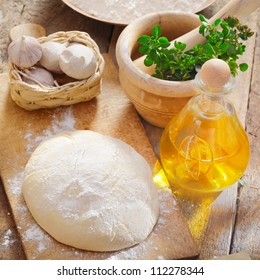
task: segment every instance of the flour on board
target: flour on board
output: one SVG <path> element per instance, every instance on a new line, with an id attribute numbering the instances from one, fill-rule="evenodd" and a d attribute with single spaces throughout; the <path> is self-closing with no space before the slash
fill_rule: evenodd
<path id="1" fill-rule="evenodd" d="M 40 254 L 43 254 L 51 248 L 53 247 L 53 238 L 49 235 L 37 224 L 30 223 L 25 224 L 25 220 L 21 222 L 22 227 L 18 229 L 26 228 L 26 230 L 22 232 L 22 239 L 25 244 L 27 242 L 34 245 L 34 252 L 33 259 L 37 259 Z M 92 252 L 92 253 L 97 255 L 96 259 L 119 259 L 138 259 L 142 258 L 142 254 L 144 254 L 148 249 L 153 248 L 153 251 L 161 251 L 160 248 L 156 247 L 154 243 L 152 237 L 144 241 L 146 242 L 141 243 L 137 246 L 132 247 L 125 250 L 116 251 L 112 253 Z M 159 197 L 161 202 L 160 205 L 160 216 L 157 224 L 151 234 L 156 236 L 160 233 L 167 224 L 167 217 L 168 215 L 172 216 L 174 212 L 178 210 L 174 201 L 171 208 L 163 202 L 171 193 L 159 191 Z M 59 252 L 60 256 L 66 255 L 70 252 L 74 254 L 76 257 L 81 259 L 84 258 L 84 251 L 64 245 L 65 247 L 61 247 Z M 20 207 L 19 211 L 24 212 L 25 211 L 24 207 Z M 166 235 L 164 238 L 168 239 L 171 237 Z M 163 256 L 159 256 L 158 259 L 163 259 Z M 168 251 L 168 248 L 164 248 L 164 250 Z M 22 216 L 27 213 L 22 213 Z"/>
<path id="2" fill-rule="evenodd" d="M 54 244 L 54 239 L 49 235 L 37 224 L 30 222 L 28 224 L 28 209 L 24 204 L 20 205 L 13 210 L 19 212 L 19 224 L 17 228 L 20 232 L 22 239 L 25 244 L 27 242 L 34 247 L 34 253 L 31 259 L 36 259 L 40 257 L 40 255 L 44 254 L 52 248 Z M 26 133 L 23 137 L 27 142 L 27 153 L 30 154 L 41 142 L 58 133 L 64 131 L 72 131 L 76 129 L 75 126 L 76 123 L 71 106 L 63 110 L 56 110 L 52 117 L 50 125 L 44 130 L 40 134 L 36 135 L 32 127 L 28 123 L 28 129 Z M 156 247 L 151 239 L 148 239 L 144 242 L 127 250 L 123 250 L 111 253 L 102 252 L 92 253 L 97 255 L 97 258 L 102 259 L 136 259 L 141 258 L 142 254 L 148 250 L 148 248 L 153 248 L 153 251 L 158 251 L 159 253 L 160 248 Z M 167 224 L 167 217 L 173 215 L 173 212 L 178 211 L 175 200 L 173 200 L 172 205 L 168 206 L 165 202 L 170 194 L 166 192 L 160 192 L 159 196 L 161 201 L 160 206 L 160 216 L 156 226 L 151 234 L 157 236 Z M 7 181 L 13 195 L 17 196 L 17 198 L 22 196 L 21 188 L 24 174 L 23 169 L 18 169 L 14 177 Z M 74 254 L 76 258 L 84 259 L 85 253 L 84 251 L 63 245 L 59 251 L 60 256 L 65 256 L 72 253 Z M 6 244 L 10 241 L 10 233 L 9 230 L 3 242 Z M 163 256 L 159 256 L 158 259 L 163 259 Z M 166 235 L 164 239 L 168 239 Z"/>
<path id="3" fill-rule="evenodd" d="M 36 249 L 38 253 L 40 253 L 46 249 L 47 249 L 49 241 L 51 239 L 48 234 L 44 234 L 46 233 L 36 224 L 32 224 L 22 235 L 23 241 L 26 242 L 33 242 L 31 241 L 37 242 L 37 247 Z"/>
<path id="4" fill-rule="evenodd" d="M 52 116 L 52 120 L 50 125 L 47 129 L 43 130 L 42 134 L 40 135 L 35 136 L 33 131 L 29 130 L 26 134 L 24 138 L 28 141 L 27 147 L 26 148 L 27 152 L 30 152 L 43 141 L 60 132 L 65 131 L 71 131 L 75 130 L 75 124 L 76 122 L 74 117 L 73 112 L 71 107 L 67 107 L 66 110 L 63 110 L 59 117 L 57 113 Z"/>
<path id="5" fill-rule="evenodd" d="M 8 185 L 10 190 L 13 195 L 21 195 L 22 193 L 21 187 L 24 175 L 24 172 L 22 171 L 20 172 L 18 172 L 15 176 L 10 179 L 7 180 Z"/>
<path id="6" fill-rule="evenodd" d="M 16 240 L 11 230 L 12 229 L 7 229 L 4 234 L 3 236 L 0 240 L 0 245 L 5 248 L 7 248 L 12 245 L 16 242 Z"/>
<path id="7" fill-rule="evenodd" d="M 157 247 L 156 247 L 153 241 L 153 238 L 148 238 L 148 239 L 141 243 L 136 246 L 126 249 L 128 250 L 123 250 L 115 252 L 113 252 L 115 253 L 106 259 L 112 260 L 129 259 L 141 259 L 143 254 L 150 248 L 153 248 L 153 251 L 162 251 Z M 160 207 L 160 215 L 157 223 L 155 227 L 151 233 L 151 235 L 159 235 L 157 234 L 164 230 L 162 229 L 166 226 L 167 222 L 167 215 L 171 216 L 176 211 L 178 211 L 177 205 L 175 201 L 173 201 L 173 203 L 172 207 L 170 207 L 164 203 L 164 202 L 170 194 L 170 192 L 163 191 L 159 191 Z M 166 236 L 163 238 L 167 239 L 170 239 L 170 236 Z M 164 257 L 159 255 L 158 259 L 163 259 Z M 166 252 L 168 248 L 164 248 Z"/>

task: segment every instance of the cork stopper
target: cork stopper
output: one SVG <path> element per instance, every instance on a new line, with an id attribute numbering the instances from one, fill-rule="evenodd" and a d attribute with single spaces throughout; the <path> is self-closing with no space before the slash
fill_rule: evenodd
<path id="1" fill-rule="evenodd" d="M 200 71 L 200 78 L 208 90 L 212 90 L 214 92 L 221 91 L 222 88 L 229 82 L 231 75 L 230 69 L 227 63 L 224 61 L 220 59 L 213 59 L 206 61 L 202 66 L 202 67 Z"/>

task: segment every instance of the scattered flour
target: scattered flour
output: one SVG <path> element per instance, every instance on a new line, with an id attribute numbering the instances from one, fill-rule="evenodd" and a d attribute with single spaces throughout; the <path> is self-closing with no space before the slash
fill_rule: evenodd
<path id="1" fill-rule="evenodd" d="M 8 185 L 12 194 L 15 195 L 20 195 L 22 194 L 22 190 L 21 188 L 24 175 L 24 174 L 23 170 L 22 172 L 18 172 L 13 178 L 7 180 Z"/>
<path id="2" fill-rule="evenodd" d="M 158 260 L 164 260 L 166 259 L 162 256 L 158 256 L 157 259 Z"/>
<path id="3" fill-rule="evenodd" d="M 110 260 L 116 260 L 127 259 L 132 260 L 141 259 L 145 258 L 146 251 L 150 251 L 153 255 L 158 255 L 158 251 L 161 254 L 169 251 L 169 248 L 164 246 L 164 248 L 157 248 L 158 244 L 154 244 L 154 240 L 158 239 L 158 237 L 165 240 L 169 240 L 168 244 L 172 243 L 171 242 L 171 237 L 169 234 L 168 236 L 162 235 L 166 233 L 164 232 L 169 232 L 169 230 L 166 230 L 168 225 L 169 217 L 172 216 L 175 211 L 179 211 L 176 204 L 175 200 L 169 199 L 170 194 L 169 192 L 159 191 L 160 205 L 160 215 L 157 223 L 155 227 L 151 233 L 151 236 L 139 245 L 123 250 L 114 253 L 110 256 L 105 259 Z M 160 255 L 156 258 L 161 259 L 165 259 L 166 256 Z M 172 208 L 169 207 L 169 202 L 173 201 Z"/>
<path id="4" fill-rule="evenodd" d="M 75 130 L 75 124 L 76 122 L 74 117 L 73 112 L 71 107 L 67 107 L 66 109 L 62 108 L 63 109 L 58 108 L 53 115 L 50 126 L 43 131 L 41 135 L 35 136 L 35 132 L 32 130 L 32 126 L 29 122 L 27 125 L 28 130 L 25 136 L 23 136 L 20 130 L 20 137 L 24 137 L 28 143 L 26 149 L 26 153 L 31 153 L 41 142 L 58 133 L 64 131 L 71 131 Z M 39 253 L 46 249 L 48 244 L 51 239 L 37 224 L 32 224 L 22 235 L 24 241 L 32 241 L 36 242 L 37 246 L 37 252 Z M 23 168 L 19 167 L 13 167 L 15 176 L 7 180 L 8 187 L 11 193 L 18 198 L 22 196 L 22 184 L 24 176 Z M 20 222 L 18 226 L 17 225 L 18 230 L 22 230 L 25 226 L 29 226 L 24 223 L 29 212 L 25 204 L 20 204 L 14 209 L 21 214 L 20 218 Z M 4 235 L 2 243 L 0 243 L 3 247 L 8 246 L 16 241 L 12 238 L 12 233 L 9 228 Z"/>
<path id="5" fill-rule="evenodd" d="M 7 229 L 5 233 L 2 238 L 0 245 L 5 248 L 7 248 L 15 243 L 16 241 L 15 237 L 14 237 L 12 232 L 11 229 Z"/>
<path id="6" fill-rule="evenodd" d="M 31 224 L 27 230 L 22 234 L 22 238 L 24 242 L 34 242 L 37 244 L 37 248 L 36 249 L 38 253 L 40 253 L 46 249 L 48 248 L 48 244 L 51 240 L 51 239 L 48 234 L 47 234 L 36 224 Z"/>
<path id="7" fill-rule="evenodd" d="M 20 212 L 21 213 L 25 213 L 29 210 L 28 209 L 25 205 L 18 205 L 15 209 L 15 210 Z"/>
<path id="8" fill-rule="evenodd" d="M 73 0 L 69 0 L 69 3 L 81 11 L 100 20 L 116 23 L 123 24 L 128 24 L 137 18 L 146 14 L 154 12 L 164 11 L 171 10 L 177 12 L 197 12 L 206 4 L 207 0 L 202 0 L 198 1 L 190 0 L 150 0 L 148 5 L 147 0 L 134 0 L 130 1 L 120 0 L 99 0 L 91 1 Z"/>
<path id="9" fill-rule="evenodd" d="M 52 117 L 52 120 L 50 125 L 47 129 L 43 130 L 42 135 L 35 136 L 33 131 L 29 130 L 24 137 L 28 142 L 27 146 L 26 148 L 27 152 L 32 152 L 32 150 L 36 148 L 41 142 L 60 132 L 65 131 L 71 131 L 75 130 L 75 124 L 76 122 L 74 117 L 73 112 L 71 107 L 68 107 L 64 110 L 60 112 L 62 113 L 58 114 L 54 114 Z"/>
<path id="10" fill-rule="evenodd" d="M 134 247 L 112 253 L 92 253 L 95 259 L 107 259 L 111 260 L 132 259 L 141 259 L 145 258 L 145 252 L 152 250 L 153 254 L 157 255 L 160 251 L 158 259 L 163 259 L 165 258 L 161 251 L 165 250 L 168 251 L 168 248 L 158 248 L 154 242 L 158 237 L 167 240 L 171 243 L 170 233 L 168 236 L 161 236 L 161 233 L 164 232 L 167 227 L 167 223 L 170 216 L 172 216 L 175 211 L 179 211 L 174 200 L 166 198 L 170 195 L 168 192 L 159 192 L 160 202 L 160 214 L 159 219 L 154 229 L 151 234 L 153 238 L 149 238 L 142 243 Z M 25 205 L 20 205 L 15 209 L 22 214 L 20 224 L 17 229 L 21 230 L 26 227 L 28 228 L 22 234 L 22 238 L 23 242 L 32 242 L 35 247 L 35 252 L 33 258 L 37 259 L 37 256 L 45 250 L 50 249 L 53 245 L 53 239 L 37 224 L 25 224 L 26 220 L 22 218 L 27 215 L 28 210 Z M 63 254 L 68 255 L 69 252 L 73 253 L 76 259 L 84 259 L 84 256 L 89 255 L 89 252 L 85 252 L 71 247 L 69 247 L 60 250 L 61 257 Z M 19 194 L 22 181 L 23 173 L 19 173 L 10 185 L 12 188 L 12 192 Z M 10 230 L 8 231 L 2 245 L 9 244 L 12 242 Z M 172 202 L 172 206 L 168 204 Z M 165 231 L 169 232 L 169 230 Z"/>
<path id="11" fill-rule="evenodd" d="M 112 254 L 110 253 L 92 253 L 96 259 L 142 259 L 143 255 L 145 259 L 145 253 L 148 249 L 153 251 L 155 255 L 160 254 L 157 259 L 164 259 L 162 252 L 154 243 L 154 241 L 167 225 L 167 221 L 174 212 L 179 210 L 175 200 L 170 200 L 172 204 L 170 206 L 168 199 L 169 193 L 165 192 L 160 192 L 160 216 L 155 228 L 151 234 L 156 238 L 149 238 L 142 243 L 129 249 L 119 251 Z M 51 123 L 40 135 L 36 135 L 29 123 L 28 126 L 28 130 L 25 136 L 23 136 L 27 141 L 27 153 L 31 153 L 41 142 L 62 131 L 72 131 L 76 129 L 74 116 L 71 107 L 67 107 L 66 110 L 58 110 L 52 117 Z M 28 213 L 29 212 L 26 205 L 20 205 L 15 208 L 15 211 L 19 211 L 21 215 L 20 223 L 17 228 L 22 232 L 22 238 L 23 242 L 32 242 L 35 247 L 35 252 L 33 258 L 37 258 L 38 255 L 49 248 L 53 247 L 53 238 L 46 233 L 38 224 L 25 224 Z M 17 170 L 15 176 L 7 181 L 10 188 L 11 193 L 17 197 L 22 196 L 21 188 L 23 180 L 24 172 Z M 78 259 L 83 259 L 91 253 L 69 247 L 60 250 L 60 254 L 71 255 L 71 252 Z M 2 246 L 8 246 L 16 241 L 12 239 L 12 234 L 11 230 L 7 230 L 2 242 Z M 170 236 L 159 236 L 163 238 L 170 241 Z M 169 248 L 165 248 L 166 252 Z M 24 231 L 22 230 L 28 228 Z"/>

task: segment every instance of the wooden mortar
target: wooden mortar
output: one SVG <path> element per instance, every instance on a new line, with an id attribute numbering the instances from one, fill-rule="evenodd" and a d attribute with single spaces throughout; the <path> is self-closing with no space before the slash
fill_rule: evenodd
<path id="1" fill-rule="evenodd" d="M 173 115 L 177 114 L 190 98 L 197 92 L 193 81 L 177 82 L 168 81 L 155 78 L 145 73 L 133 63 L 133 59 L 139 46 L 136 39 L 143 34 L 150 34 L 154 25 L 158 24 L 162 27 L 163 35 L 172 40 L 190 31 L 200 25 L 201 22 L 197 15 L 191 13 L 171 12 L 161 12 L 146 15 L 136 20 L 126 27 L 119 37 L 116 48 L 116 56 L 119 67 L 119 76 L 120 82 L 126 94 L 134 105 L 139 114 L 146 120 L 152 124 L 163 128 Z"/>
<path id="2" fill-rule="evenodd" d="M 194 80 L 177 82 L 158 79 L 151 76 L 153 72 L 153 67 L 145 67 L 143 63 L 144 56 L 137 59 L 136 53 L 139 46 L 137 42 L 138 37 L 145 34 L 150 35 L 154 25 L 158 24 L 162 27 L 163 33 L 172 43 L 177 39 L 181 42 L 186 43 L 188 49 L 194 46 L 198 43 L 203 43 L 204 38 L 199 33 L 198 28 L 201 23 L 197 15 L 189 13 L 165 12 L 160 12 L 146 15 L 134 21 L 125 28 L 119 37 L 116 48 L 116 56 L 119 67 L 119 78 L 122 86 L 126 94 L 134 105 L 139 114 L 147 121 L 152 124 L 161 127 L 165 127 L 169 120 L 180 111 L 190 98 L 196 94 L 197 90 Z M 223 7 L 216 15 L 209 20 L 212 23 L 218 18 L 230 15 L 234 15 L 240 19 L 249 14 L 260 6 L 260 0 L 231 0 L 228 4 Z"/>

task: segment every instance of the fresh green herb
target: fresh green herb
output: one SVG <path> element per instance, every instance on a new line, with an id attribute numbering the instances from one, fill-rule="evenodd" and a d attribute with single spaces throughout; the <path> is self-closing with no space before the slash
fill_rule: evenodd
<path id="1" fill-rule="evenodd" d="M 238 59 L 245 51 L 246 46 L 241 41 L 245 41 L 254 34 L 248 26 L 241 24 L 237 18 L 233 17 L 228 17 L 222 20 L 218 18 L 211 26 L 203 15 L 198 15 L 202 23 L 199 29 L 200 34 L 206 39 L 205 44 L 198 44 L 189 50 L 186 50 L 186 44 L 175 41 L 173 48 L 168 48 L 170 44 L 169 40 L 165 37 L 162 36 L 162 31 L 159 25 L 154 26 L 151 36 L 145 35 L 139 37 L 137 41 L 142 45 L 139 48 L 139 52 L 146 55 L 144 63 L 147 66 L 155 65 L 155 73 L 153 76 L 161 79 L 170 80 L 188 80 L 193 79 L 204 62 L 212 58 L 219 58 L 227 62 L 233 75 L 236 76 L 238 68 L 242 71 L 246 71 L 249 66 L 245 63 L 237 64 Z"/>

